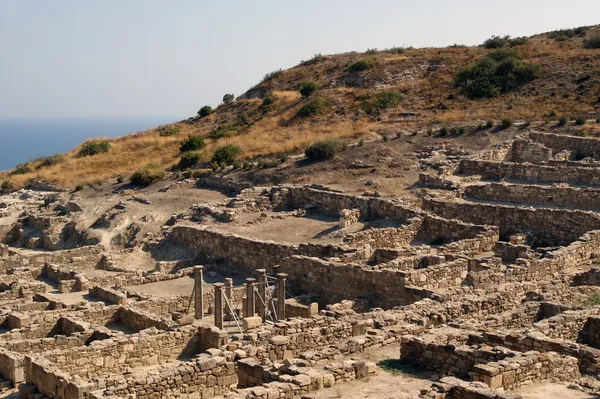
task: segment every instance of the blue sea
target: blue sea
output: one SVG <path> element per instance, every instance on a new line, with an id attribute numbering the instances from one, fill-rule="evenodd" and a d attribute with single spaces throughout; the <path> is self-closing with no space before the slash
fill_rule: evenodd
<path id="1" fill-rule="evenodd" d="M 6 170 L 12 168 L 16 165 L 40 156 L 45 156 L 68 151 L 89 138 L 102 137 L 107 137 L 111 138 L 141 131 L 163 124 L 170 123 L 184 119 L 183 117 L 156 117 L 134 118 L 48 118 L 34 117 L 30 118 L 12 117 L 0 117 L 0 170 Z"/>

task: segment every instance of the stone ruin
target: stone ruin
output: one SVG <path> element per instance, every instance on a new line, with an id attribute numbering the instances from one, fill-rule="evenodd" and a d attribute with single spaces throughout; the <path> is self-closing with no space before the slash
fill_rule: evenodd
<path id="1" fill-rule="evenodd" d="M 533 132 L 483 154 L 435 149 L 436 158 L 445 153 L 449 161 L 419 176 L 420 201 L 353 195 L 319 186 L 254 187 L 220 178 L 204 178 L 191 183 L 199 192 L 227 192 L 220 200 L 194 204 L 176 214 L 163 215 L 156 231 L 145 231 L 146 214 L 134 230 L 117 222 L 132 208 L 147 206 L 188 183 L 163 187 L 144 201 L 120 202 L 97 213 L 95 227 L 81 228 L 76 215 L 87 210 L 70 199 L 35 197 L 8 204 L 5 219 L 20 214 L 3 227 L 0 259 L 0 390 L 17 392 L 21 398 L 285 398 L 306 397 L 384 372 L 375 363 L 360 357 L 389 346 L 399 364 L 433 374 L 429 386 L 415 395 L 423 398 L 484 399 L 521 397 L 520 389 L 554 382 L 595 395 L 600 391 L 600 270 L 596 267 L 600 253 L 600 163 L 600 140 Z M 126 246 L 94 235 L 92 229 L 130 231 Z M 129 265 L 141 254 L 151 254 L 156 264 L 143 271 Z M 427 165 L 427 151 L 419 159 Z"/>

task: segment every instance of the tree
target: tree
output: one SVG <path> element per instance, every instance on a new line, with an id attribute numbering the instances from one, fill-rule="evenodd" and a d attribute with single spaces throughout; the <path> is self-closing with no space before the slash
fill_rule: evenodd
<path id="1" fill-rule="evenodd" d="M 198 111 L 198 115 L 201 117 L 205 117 L 211 114 L 212 112 L 213 111 L 211 106 L 207 105 L 205 105 Z"/>
<path id="2" fill-rule="evenodd" d="M 227 104 L 231 103 L 234 99 L 234 95 L 229 93 L 223 96 L 223 101 L 226 105 Z"/>

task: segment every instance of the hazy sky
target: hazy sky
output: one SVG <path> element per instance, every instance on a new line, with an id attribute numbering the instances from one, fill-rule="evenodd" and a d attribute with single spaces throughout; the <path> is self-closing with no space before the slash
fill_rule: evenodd
<path id="1" fill-rule="evenodd" d="M 268 71 L 292 66 L 316 53 L 328 54 L 396 46 L 445 46 L 453 43 L 478 44 L 493 34 L 527 35 L 562 28 L 600 23 L 600 0 L 507 0 L 499 1 L 477 0 L 429 1 L 285 0 L 206 1 L 198 0 L 0 0 L 0 116 L 191 116 L 204 104 L 218 105 L 224 93 L 240 94 L 259 81 Z"/>

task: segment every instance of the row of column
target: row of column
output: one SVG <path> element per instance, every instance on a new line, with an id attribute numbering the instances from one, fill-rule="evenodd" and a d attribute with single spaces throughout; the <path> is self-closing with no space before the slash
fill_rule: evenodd
<path id="1" fill-rule="evenodd" d="M 265 308 L 266 302 L 267 274 L 265 269 L 258 269 L 258 281 L 254 278 L 246 278 L 246 300 L 244 304 L 244 317 L 253 317 L 257 314 L 264 319 L 268 309 Z M 232 293 L 232 278 L 226 278 L 224 283 L 217 283 L 213 284 L 214 292 L 214 316 L 215 326 L 219 328 L 223 328 L 223 302 L 224 296 L 231 305 Z M 204 297 L 203 274 L 203 266 L 194 266 L 194 287 L 195 319 L 202 319 L 204 315 Z M 288 275 L 284 273 L 277 273 L 277 304 L 276 315 L 278 320 L 285 319 L 285 288 Z M 260 298 L 256 298 L 256 292 Z"/>

